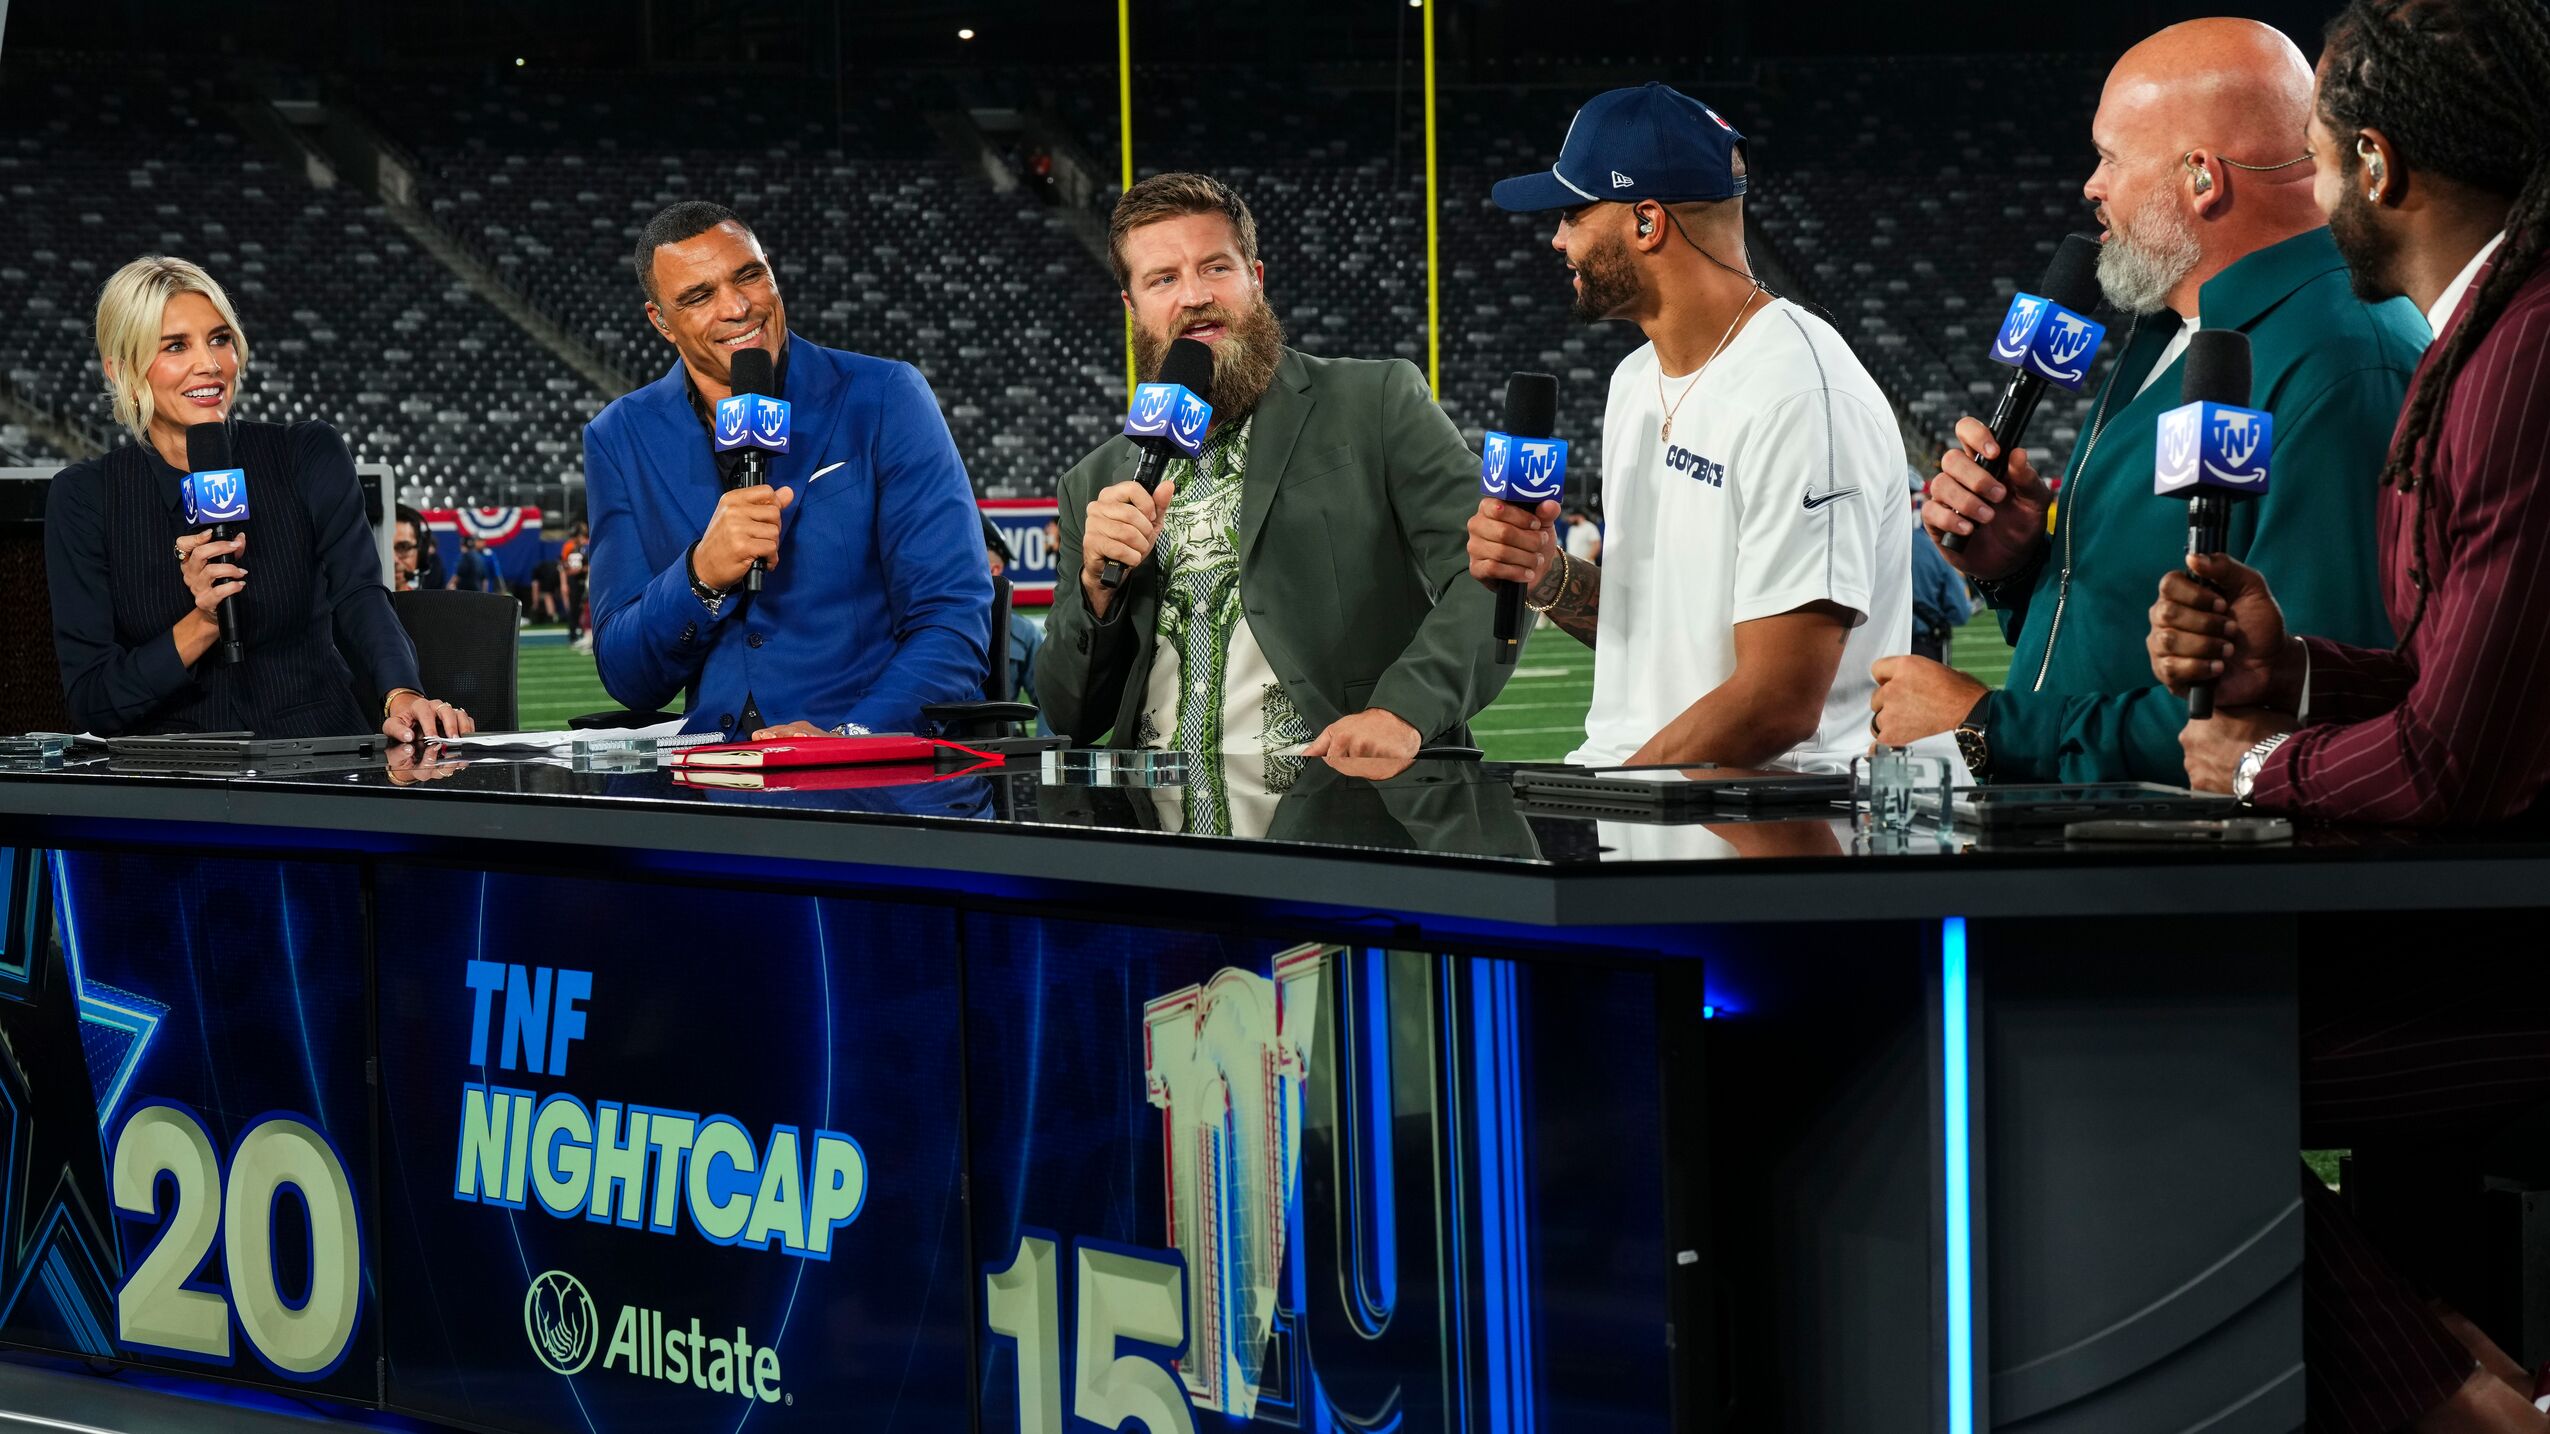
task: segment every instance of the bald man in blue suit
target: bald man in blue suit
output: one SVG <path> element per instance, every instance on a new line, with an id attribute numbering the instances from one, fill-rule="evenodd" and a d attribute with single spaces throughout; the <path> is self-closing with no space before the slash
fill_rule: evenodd
<path id="1" fill-rule="evenodd" d="M 600 677 L 615 700 L 641 711 L 683 702 L 686 729 L 743 737 L 919 730 L 925 705 L 979 699 L 985 692 L 991 597 L 978 511 L 960 459 L 925 381 L 910 365 L 822 347 L 790 334 L 772 266 L 748 227 L 723 207 L 691 200 L 668 208 L 642 231 L 635 258 L 650 323 L 681 355 L 664 377 L 611 403 L 584 431 L 593 538 L 590 596 Z M 733 455 L 713 455 L 708 417 L 730 390 L 732 354 L 752 346 L 772 353 L 779 393 L 793 408 L 788 451 L 772 456 L 766 487 L 735 487 Z M 768 569 L 761 592 L 746 593 L 743 577 L 756 559 Z"/>

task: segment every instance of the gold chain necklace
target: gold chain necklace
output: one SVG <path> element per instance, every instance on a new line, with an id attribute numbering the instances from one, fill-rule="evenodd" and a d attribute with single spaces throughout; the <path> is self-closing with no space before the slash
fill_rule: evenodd
<path id="1" fill-rule="evenodd" d="M 1748 311 L 1752 302 L 1762 291 L 1758 287 L 1750 291 L 1715 348 L 1692 377 L 1681 394 L 1667 408 L 1660 432 L 1660 442 L 1669 441 L 1672 425 L 1679 408 L 1695 388 L 1709 366 L 1728 344 L 1736 327 Z M 1656 371 L 1660 406 L 1666 405 L 1661 360 Z"/>

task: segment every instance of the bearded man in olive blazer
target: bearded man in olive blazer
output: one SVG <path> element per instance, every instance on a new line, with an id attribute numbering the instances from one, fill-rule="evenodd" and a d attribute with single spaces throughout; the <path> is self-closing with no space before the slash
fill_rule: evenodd
<path id="1" fill-rule="evenodd" d="M 1424 745 L 1468 745 L 1467 721 L 1494 698 L 1512 669 L 1494 660 L 1491 591 L 1467 578 L 1466 520 L 1477 504 L 1478 462 L 1409 363 L 1320 358 L 1289 349 L 1264 295 L 1253 217 L 1235 191 L 1202 174 L 1162 174 L 1131 187 L 1116 206 L 1110 228 L 1112 261 L 1134 323 L 1137 369 L 1153 376 L 1172 341 L 1191 337 L 1213 348 L 1213 423 L 1200 458 L 1174 458 L 1153 490 L 1133 481 L 1139 450 L 1115 436 L 1071 469 L 1059 482 L 1059 579 L 1034 686 L 1052 728 L 1077 742 L 1277 755 L 1411 757 Z M 1129 569 L 1120 588 L 1106 589 L 1099 575 L 1110 559 Z"/>

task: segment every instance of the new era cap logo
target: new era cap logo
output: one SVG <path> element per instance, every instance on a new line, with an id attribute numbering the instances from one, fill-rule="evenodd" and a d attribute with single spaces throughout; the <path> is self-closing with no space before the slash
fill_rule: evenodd
<path id="1" fill-rule="evenodd" d="M 1610 173 L 1611 184 L 1615 189 L 1632 187 L 1635 182 L 1631 178 L 1615 170 Z"/>

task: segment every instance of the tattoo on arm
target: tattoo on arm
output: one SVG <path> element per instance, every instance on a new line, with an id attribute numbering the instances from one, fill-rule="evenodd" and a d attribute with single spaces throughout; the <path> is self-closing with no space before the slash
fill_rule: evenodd
<path id="1" fill-rule="evenodd" d="M 1527 595 L 1531 604 L 1546 608 L 1551 622 L 1590 648 L 1595 646 L 1602 573 L 1598 565 L 1583 559 L 1572 559 L 1553 565 Z"/>

